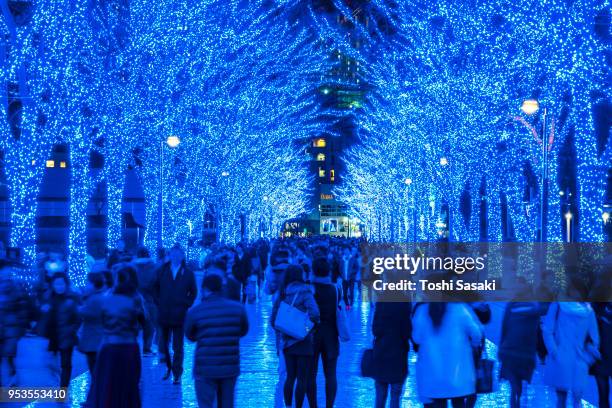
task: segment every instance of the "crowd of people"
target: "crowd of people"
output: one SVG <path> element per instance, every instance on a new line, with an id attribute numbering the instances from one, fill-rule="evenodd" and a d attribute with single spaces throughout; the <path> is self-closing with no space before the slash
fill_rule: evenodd
<path id="1" fill-rule="evenodd" d="M 245 304 L 270 299 L 272 307 L 269 327 L 274 330 L 279 364 L 278 376 L 284 407 L 317 407 L 317 373 L 322 367 L 325 408 L 335 407 L 338 387 L 337 368 L 342 342 L 350 340 L 346 314 L 358 304 L 372 308 L 371 330 L 374 344 L 362 354 L 361 374 L 374 379 L 375 408 L 399 408 L 409 372 L 408 357 L 411 350 L 417 354 L 416 379 L 418 397 L 425 407 L 475 407 L 479 393 L 493 391 L 486 384 L 492 374 L 482 363 L 488 359 L 484 327 L 491 321 L 491 307 L 486 303 L 412 303 L 407 295 L 404 302 L 378 302 L 362 291 L 362 273 L 368 266 L 367 256 L 361 253 L 359 240 L 323 237 L 261 241 L 231 245 L 216 244 L 203 247 L 199 260 L 188 262 L 181 246 L 158 250 L 154 259 L 145 247 L 129 252 L 122 241 L 102 262 L 92 262 L 85 287 L 75 288 L 70 282 L 61 256 L 53 255 L 44 261 L 40 283 L 27 291 L 16 278 L 10 262 L 0 258 L 0 359 L 7 364 L 10 379 L 0 378 L 0 386 L 14 386 L 15 362 L 19 340 L 28 332 L 47 338 L 47 351 L 58 358 L 58 386 L 68 387 L 71 379 L 74 348 L 85 356 L 91 380 L 84 407 L 141 407 L 141 358 L 156 358 L 167 369 L 160 381 L 182 383 L 185 337 L 196 344 L 192 363 L 196 397 L 200 407 L 234 407 L 234 388 L 240 375 L 240 339 L 248 333 L 249 325 Z M 498 347 L 499 377 L 511 384 L 509 407 L 520 407 L 524 384 L 530 382 L 538 360 L 543 361 L 543 381 L 556 391 L 557 407 L 565 407 L 570 396 L 574 407 L 579 407 L 591 374 L 597 379 L 600 407 L 609 407 L 609 386 L 612 373 L 612 304 L 509 302 L 505 307 Z"/>

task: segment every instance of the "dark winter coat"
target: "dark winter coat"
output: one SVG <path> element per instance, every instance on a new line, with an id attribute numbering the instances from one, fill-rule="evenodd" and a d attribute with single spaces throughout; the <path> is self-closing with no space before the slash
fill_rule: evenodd
<path id="1" fill-rule="evenodd" d="M 320 312 L 320 322 L 314 333 L 314 349 L 323 352 L 325 358 L 334 358 L 338 356 L 339 352 L 339 335 L 337 325 L 337 315 L 338 301 L 341 297 L 339 289 L 331 281 L 327 282 L 319 281 L 319 278 L 315 278 L 313 285 L 314 289 L 314 296 Z"/>
<path id="2" fill-rule="evenodd" d="M 79 341 L 78 350 L 84 353 L 91 352 L 97 352 L 101 344 L 104 333 L 102 322 L 102 310 L 104 303 L 109 299 L 105 294 L 106 290 L 103 288 L 92 293 L 84 299 L 83 305 L 79 309 L 79 315 L 82 321 L 82 325 L 79 331 Z"/>
<path id="3" fill-rule="evenodd" d="M 251 257 L 245 252 L 240 259 L 237 255 L 234 262 L 232 269 L 232 273 L 236 280 L 242 284 L 246 284 L 247 279 L 251 273 L 252 267 Z"/>
<path id="4" fill-rule="evenodd" d="M 240 282 L 235 278 L 229 275 L 224 282 L 223 290 L 224 296 L 228 299 L 236 301 L 241 301 L 242 291 Z"/>
<path id="5" fill-rule="evenodd" d="M 288 266 L 286 262 L 272 266 L 270 266 L 267 270 L 265 278 L 265 285 L 264 289 L 265 293 L 270 294 L 276 294 L 280 289 L 283 283 L 285 275 L 285 271 Z"/>
<path id="6" fill-rule="evenodd" d="M 124 344 L 137 343 L 137 339 L 139 330 L 144 324 L 145 320 L 145 314 L 142 297 L 138 294 L 131 295 L 114 293 L 106 296 L 102 309 L 102 322 L 104 333 L 103 344 Z"/>
<path id="7" fill-rule="evenodd" d="M 69 293 L 60 296 L 50 293 L 45 296 L 42 307 L 48 306 L 47 310 L 41 310 L 41 317 L 38 326 L 38 333 L 50 340 L 49 346 L 51 351 L 64 350 L 70 349 L 76 345 L 78 340 L 77 333 L 81 323 L 78 312 L 78 299 L 75 294 Z"/>
<path id="8" fill-rule="evenodd" d="M 285 288 L 284 293 L 275 302 L 273 308 L 271 317 L 273 327 L 281 301 L 284 301 L 302 311 L 307 312 L 309 317 L 312 322 L 316 323 L 320 323 L 320 313 L 316 302 L 314 298 L 313 289 L 307 284 L 300 282 L 292 282 Z M 302 355 L 313 355 L 314 351 L 313 344 L 313 330 L 302 340 L 298 340 L 284 334 L 280 335 L 280 348 L 285 351 L 291 354 Z"/>
<path id="9" fill-rule="evenodd" d="M 145 302 L 150 303 L 154 302 L 155 296 L 155 287 L 157 276 L 157 266 L 153 259 L 149 258 L 136 258 L 133 263 L 137 272 L 138 282 L 138 290 Z"/>
<path id="10" fill-rule="evenodd" d="M 375 307 L 375 311 L 372 324 L 372 332 L 374 337 L 373 358 L 373 363 L 374 380 L 386 383 L 399 383 L 404 382 L 408 374 L 408 353 L 410 349 L 409 342 L 412 333 L 411 316 L 411 304 L 407 302 L 394 302 L 386 303 L 378 302 Z"/>
<path id="11" fill-rule="evenodd" d="M 265 243 L 260 243 L 257 247 L 256 252 L 258 257 L 259 257 L 261 268 L 263 271 L 268 265 L 268 260 L 269 248 L 267 244 Z"/>
<path id="12" fill-rule="evenodd" d="M 183 326 L 187 310 L 192 306 L 197 295 L 197 288 L 194 274 L 183 263 L 176 275 L 176 279 L 173 278 L 170 262 L 164 264 L 159 271 L 155 286 L 156 297 L 158 304 L 158 316 L 159 324 L 168 327 L 178 327 Z"/>
<path id="13" fill-rule="evenodd" d="M 594 373 L 602 375 L 612 376 L 612 304 L 610 301 L 605 303 L 593 303 L 592 306 L 597 318 L 600 340 L 600 346 L 601 360 L 597 362 L 593 368 Z"/>
<path id="14" fill-rule="evenodd" d="M 536 359 L 538 332 L 541 317 L 543 310 L 538 302 L 512 302 L 507 304 L 502 321 L 501 335 L 498 356 L 502 366 L 500 376 L 506 379 L 517 379 L 530 381 L 535 367 Z"/>
<path id="15" fill-rule="evenodd" d="M 0 356 L 5 357 L 15 357 L 17 350 L 17 344 L 19 340 L 25 333 L 25 329 L 28 323 L 27 314 L 27 306 L 26 295 L 20 286 L 10 279 L 2 279 L 0 282 Z"/>
<path id="16" fill-rule="evenodd" d="M 185 334 L 188 339 L 197 343 L 194 361 L 194 367 L 193 371 L 195 376 L 209 378 L 226 378 L 239 376 L 240 370 L 240 352 L 239 339 L 248 333 L 248 319 L 245 309 L 240 303 L 228 299 L 220 295 L 213 294 L 205 298 L 188 312 L 185 323 Z"/>

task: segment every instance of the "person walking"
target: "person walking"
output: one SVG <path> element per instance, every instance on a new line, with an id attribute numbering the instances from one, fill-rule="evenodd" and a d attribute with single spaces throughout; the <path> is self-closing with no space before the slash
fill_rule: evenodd
<path id="1" fill-rule="evenodd" d="M 102 273 L 89 273 L 87 276 L 87 283 L 83 300 L 83 304 L 78 309 L 79 314 L 82 324 L 79 330 L 78 335 L 79 340 L 78 345 L 78 350 L 86 356 L 87 363 L 91 379 L 90 384 L 93 383 L 93 379 L 97 357 L 97 353 L 101 345 L 104 334 L 102 319 L 102 312 L 103 306 L 107 298 L 105 291 L 105 281 Z M 88 402 L 90 398 L 90 394 L 88 394 Z"/>
<path id="2" fill-rule="evenodd" d="M 342 284 L 344 296 L 344 302 L 348 311 L 352 305 L 351 297 L 353 292 L 353 288 L 351 286 L 351 278 L 352 256 L 350 250 L 347 248 L 343 248 L 339 263 L 340 272 L 342 280 Z M 329 254 L 332 254 L 331 250 Z"/>
<path id="3" fill-rule="evenodd" d="M 153 352 L 152 347 L 154 338 L 156 333 L 157 321 L 157 308 L 155 304 L 155 285 L 157 276 L 155 263 L 146 247 L 142 247 L 137 250 L 136 257 L 133 261 L 134 266 L 136 270 L 138 279 L 138 293 L 142 296 L 146 319 L 143 329 L 143 356 L 153 356 Z"/>
<path id="4" fill-rule="evenodd" d="M 375 389 L 376 395 L 375 408 L 385 408 L 390 389 L 390 408 L 399 408 L 405 381 L 408 375 L 408 355 L 410 348 L 410 339 L 412 331 L 411 318 L 411 304 L 407 298 L 400 302 L 376 302 L 372 324 L 372 333 L 374 337 L 373 352 L 373 377 L 375 381 Z"/>
<path id="5" fill-rule="evenodd" d="M 76 296 L 69 291 L 69 281 L 67 275 L 62 272 L 56 272 L 51 279 L 51 290 L 46 296 L 41 307 L 41 318 L 39 322 L 39 333 L 49 340 L 48 349 L 55 357 L 58 353 L 60 357 L 60 379 L 59 386 L 63 388 L 67 388 L 70 382 L 72 371 L 72 356 L 74 347 L 77 343 L 77 332 L 80 326 L 80 319 L 78 313 L 78 300 Z"/>
<path id="6" fill-rule="evenodd" d="M 535 367 L 537 350 L 538 330 L 543 309 L 538 302 L 511 302 L 506 305 L 502 322 L 500 345 L 498 351 L 498 358 L 501 364 L 500 378 L 508 380 L 510 384 L 510 408 L 519 408 L 524 381 L 530 383 Z"/>
<path id="7" fill-rule="evenodd" d="M 88 405 L 93 408 L 140 408 L 141 400 L 139 387 L 141 372 L 141 361 L 138 340 L 138 333 L 145 321 L 145 313 L 141 298 L 137 291 L 138 284 L 136 272 L 132 266 L 125 264 L 116 273 L 115 285 L 112 294 L 107 295 L 102 307 L 102 322 L 104 334 L 101 347 L 98 356 L 92 383 Z"/>
<path id="8" fill-rule="evenodd" d="M 600 339 L 600 349 L 601 359 L 597 361 L 593 369 L 597 383 L 599 400 L 599 408 L 610 408 L 610 379 L 612 376 L 612 302 L 592 303 L 597 320 Z"/>
<path id="9" fill-rule="evenodd" d="M 412 337 L 414 342 L 418 347 L 416 370 L 417 387 L 420 398 L 426 408 L 437 408 L 446 407 L 449 398 L 453 408 L 464 408 L 467 404 L 467 397 L 475 393 L 476 376 L 472 349 L 481 346 L 483 332 L 471 308 L 463 303 L 447 303 L 437 302 L 417 305 L 412 322 Z"/>
<path id="10" fill-rule="evenodd" d="M 163 378 L 165 381 L 174 375 L 173 384 L 180 384 L 183 371 L 184 345 L 184 322 L 187 310 L 192 306 L 197 294 L 197 290 L 194 273 L 186 267 L 184 251 L 176 244 L 169 252 L 170 261 L 164 264 L 159 273 L 155 285 L 155 291 L 158 302 L 158 319 L 161 331 L 161 344 L 163 357 L 168 368 Z M 170 358 L 169 345 L 172 338 L 173 358 Z"/>
<path id="11" fill-rule="evenodd" d="M 544 383 L 555 389 L 557 396 L 557 407 L 566 407 L 568 394 L 572 392 L 572 403 L 574 407 L 580 407 L 582 397 L 586 391 L 589 367 L 598 358 L 599 338 L 597 323 L 594 311 L 588 303 L 580 302 L 561 302 L 551 304 L 542 326 L 542 333 L 547 352 L 544 368 Z"/>
<path id="12" fill-rule="evenodd" d="M 252 266 L 251 257 L 244 246 L 241 244 L 237 244 L 234 258 L 234 262 L 232 266 L 232 274 L 236 280 L 240 283 L 241 287 L 241 301 L 243 304 L 246 303 L 247 297 L 246 289 L 247 283 L 252 271 Z"/>
<path id="13" fill-rule="evenodd" d="M 279 347 L 282 351 L 285 360 L 286 378 L 283 388 L 284 403 L 288 407 L 292 406 L 295 384 L 295 408 L 301 408 L 307 391 L 312 391 L 307 387 L 310 379 L 314 354 L 313 335 L 312 331 L 302 341 L 281 333 Z M 284 282 L 278 297 L 273 306 L 271 319 L 273 326 L 280 306 L 280 302 L 284 301 L 291 304 L 296 308 L 307 313 L 311 321 L 316 324 L 320 322 L 320 314 L 311 287 L 304 282 L 303 269 L 296 265 L 290 265 L 285 269 Z M 309 395 L 309 401 L 315 401 L 314 395 Z"/>
<path id="14" fill-rule="evenodd" d="M 361 297 L 361 291 L 362 287 L 361 278 L 361 259 L 359 255 L 357 247 L 353 246 L 354 247 L 350 247 L 350 257 L 348 273 L 348 285 L 350 289 L 349 301 L 352 308 L 356 300 L 360 303 L 362 298 Z"/>
<path id="15" fill-rule="evenodd" d="M 25 292 L 15 281 L 9 263 L 4 259 L 0 257 L 0 368 L 2 360 L 6 360 L 9 368 L 9 382 L 5 384 L 0 380 L 0 386 L 10 386 L 15 385 L 17 372 L 15 362 L 17 355 L 18 343 L 20 339 L 25 333 L 28 322 L 27 304 Z"/>
<path id="16" fill-rule="evenodd" d="M 223 281 L 219 275 L 212 274 L 205 277 L 202 283 L 202 301 L 188 311 L 185 322 L 185 335 L 189 340 L 197 343 L 194 359 L 193 371 L 197 401 L 200 408 L 212 408 L 216 398 L 218 408 L 230 408 L 234 406 L 234 390 L 237 379 L 240 373 L 240 338 L 246 335 L 248 331 L 248 320 L 246 311 L 240 303 L 228 299 L 223 296 Z"/>
<path id="17" fill-rule="evenodd" d="M 320 322 L 313 334 L 314 362 L 309 385 L 310 389 L 309 395 L 313 396 L 316 402 L 317 388 L 316 379 L 318 371 L 319 359 L 321 359 L 325 378 L 325 394 L 326 408 L 333 408 L 337 390 L 337 377 L 336 372 L 339 353 L 339 335 L 337 325 L 337 308 L 340 307 L 341 292 L 331 280 L 330 265 L 327 258 L 318 257 L 312 262 L 314 297 L 320 312 Z"/>

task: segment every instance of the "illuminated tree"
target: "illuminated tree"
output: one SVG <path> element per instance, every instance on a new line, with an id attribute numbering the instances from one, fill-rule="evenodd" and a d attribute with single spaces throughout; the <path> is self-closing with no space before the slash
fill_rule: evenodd
<path id="1" fill-rule="evenodd" d="M 147 203 L 147 246 L 154 247 L 157 234 L 157 204 L 160 187 L 159 183 L 160 143 L 167 135 L 179 135 L 182 144 L 172 151 L 164 148 L 164 246 L 186 238 L 188 229 L 197 229 L 206 213 L 213 214 L 218 224 L 219 238 L 222 242 L 240 240 L 240 224 L 252 228 L 258 224 L 257 217 L 263 196 L 283 185 L 282 180 L 292 180 L 300 194 L 284 196 L 285 210 L 273 209 L 272 213 L 296 216 L 289 209 L 304 210 L 306 172 L 301 168 L 303 158 L 296 158 L 292 141 L 310 136 L 317 126 L 309 123 L 313 118 L 313 81 L 321 71 L 327 52 L 309 32 L 287 22 L 287 17 L 282 10 L 265 8 L 262 3 L 232 4 L 213 2 L 189 6 L 175 1 L 166 13 L 154 8 L 138 31 L 138 42 L 148 40 L 141 53 L 152 78 L 143 96 L 147 101 L 146 126 L 150 129 L 142 140 L 147 141 L 141 150 L 142 165 L 141 172 Z M 253 237 L 256 232 L 248 229 L 245 237 Z M 278 225 L 278 216 L 274 215 L 274 223 Z"/>
<path id="2" fill-rule="evenodd" d="M 514 120 L 523 99 L 537 97 L 549 108 L 549 132 L 553 125 L 557 141 L 550 160 L 549 240 L 560 240 L 560 229 L 553 220 L 558 219 L 557 147 L 572 126 L 584 136 L 578 139 L 577 151 L 600 173 L 585 178 L 585 171 L 580 174 L 580 184 L 593 187 L 589 179 L 598 180 L 598 189 L 582 187 L 581 202 L 589 201 L 591 208 L 581 209 L 592 219 L 600 213 L 593 209 L 602 204 L 602 167 L 593 166 L 595 139 L 592 127 L 591 101 L 586 100 L 592 91 L 600 88 L 597 70 L 603 67 L 601 44 L 596 42 L 590 22 L 599 8 L 596 1 L 569 2 L 547 1 L 535 5 L 530 2 L 438 2 L 431 4 L 404 2 L 390 6 L 383 2 L 377 4 L 391 22 L 394 34 L 387 39 L 373 38 L 381 43 L 367 75 L 374 89 L 362 121 L 364 150 L 358 146 L 349 156 L 355 161 L 352 172 L 361 167 L 380 173 L 381 177 L 366 177 L 368 170 L 349 173 L 348 182 L 339 192 L 344 201 L 353 201 L 365 211 L 382 211 L 397 216 L 408 212 L 402 179 L 411 178 L 410 189 L 423 203 L 415 203 L 422 219 L 429 205 L 439 214 L 439 203 L 447 203 L 450 209 L 451 231 L 454 239 L 471 240 L 478 238 L 477 215 L 480 199 L 488 198 L 489 237 L 495 240 L 501 240 L 501 195 L 506 197 L 510 218 L 518 240 L 533 240 L 536 220 L 525 205 L 524 198 L 526 187 L 523 175 L 528 169 L 540 175 L 539 145 L 532 139 L 528 128 Z M 419 219 L 422 239 L 432 236 L 426 225 Z M 539 117 L 532 119 L 520 118 L 527 125 L 537 130 Z M 371 208 L 370 202 L 376 198 L 383 209 Z M 480 188 L 484 179 L 487 188 L 484 197 Z M 365 191 L 373 191 L 370 196 L 363 197 Z M 528 203 L 534 213 L 538 210 Z"/>

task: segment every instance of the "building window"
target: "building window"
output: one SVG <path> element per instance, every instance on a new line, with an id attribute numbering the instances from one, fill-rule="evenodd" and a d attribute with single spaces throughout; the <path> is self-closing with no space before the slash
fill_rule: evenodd
<path id="1" fill-rule="evenodd" d="M 336 170 L 332 169 L 330 171 L 330 179 L 333 183 L 335 180 L 335 171 Z"/>
<path id="2" fill-rule="evenodd" d="M 55 163 L 54 160 L 47 160 L 46 162 L 46 166 L 47 168 L 51 168 L 55 167 Z"/>
<path id="3" fill-rule="evenodd" d="M 313 146 L 316 147 L 326 147 L 326 140 L 323 138 L 318 138 L 313 141 Z"/>
<path id="4" fill-rule="evenodd" d="M 321 153 L 320 152 L 317 156 L 317 161 L 319 161 L 320 162 L 325 161 L 325 154 Z"/>
<path id="5" fill-rule="evenodd" d="M 66 168 L 66 163 L 65 161 L 61 161 L 60 164 L 60 168 Z"/>
<path id="6" fill-rule="evenodd" d="M 323 168 L 319 167 L 318 171 L 319 175 L 319 177 L 325 177 L 325 170 Z"/>

